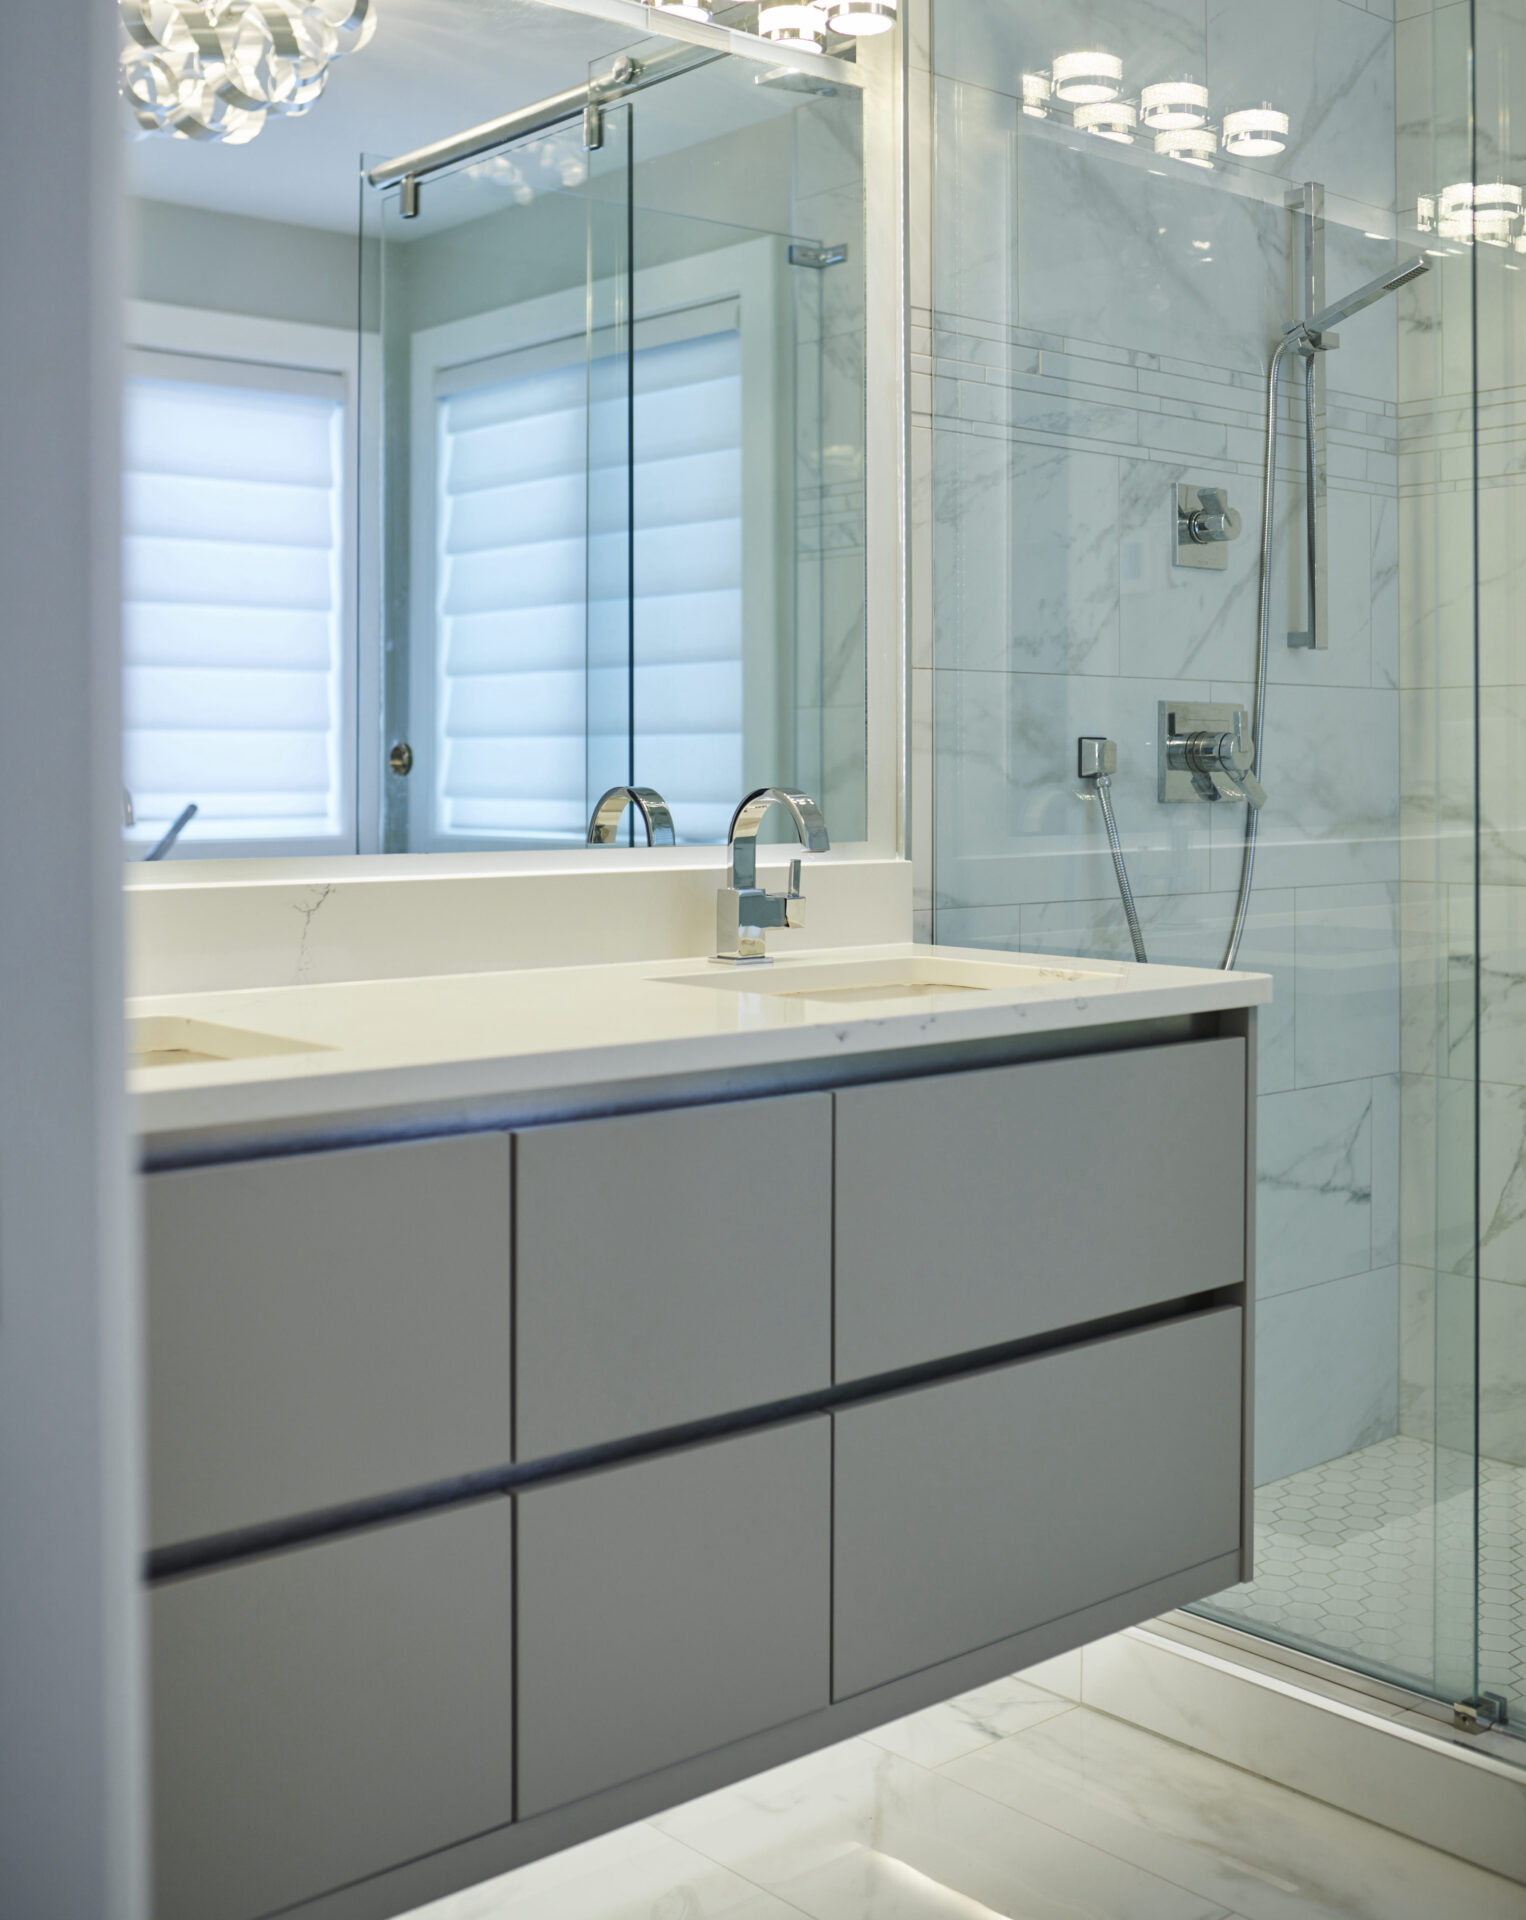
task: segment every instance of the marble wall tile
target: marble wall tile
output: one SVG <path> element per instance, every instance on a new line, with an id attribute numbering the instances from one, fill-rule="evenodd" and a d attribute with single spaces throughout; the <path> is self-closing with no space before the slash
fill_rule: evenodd
<path id="1" fill-rule="evenodd" d="M 1207 52 L 1214 86 L 1227 105 L 1273 101 L 1291 115 L 1289 148 L 1272 163 L 1280 177 L 1322 181 L 1328 190 L 1379 209 L 1393 206 L 1395 184 L 1393 143 L 1373 134 L 1393 126 L 1395 76 L 1392 26 L 1377 17 L 1325 0 L 1288 0 L 1273 10 L 1255 0 L 1208 0 Z"/>
<path id="2" fill-rule="evenodd" d="M 1401 1078 L 1400 1147 L 1400 1257 L 1404 1265 L 1472 1275 L 1474 1265 L 1475 1226 L 1474 1181 L 1474 1095 L 1471 1081 L 1405 1073 Z M 1496 1170 L 1493 1198 L 1485 1197 L 1485 1218 L 1496 1208 L 1507 1184 L 1509 1154 L 1504 1152 L 1505 1171 Z M 1520 1090 L 1500 1089 L 1505 1095 Z"/>
<path id="3" fill-rule="evenodd" d="M 1374 1268 L 1397 1266 L 1400 1246 L 1399 1220 L 1401 1164 L 1401 1080 L 1397 1073 L 1374 1076 L 1372 1083 L 1373 1110 L 1372 1131 L 1372 1231 L 1371 1263 Z"/>
<path id="4" fill-rule="evenodd" d="M 1480 1302 L 1470 1279 L 1408 1264 L 1400 1269 L 1399 1347 L 1400 1361 L 1400 1432 L 1447 1450 L 1460 1464 L 1465 1478 L 1474 1451 L 1476 1423 L 1481 1413 L 1475 1357 Z M 1519 1368 L 1509 1364 L 1521 1349 L 1503 1350 L 1512 1378 L 1518 1378 Z"/>
<path id="5" fill-rule="evenodd" d="M 1021 326 L 1223 368 L 1264 368 L 1268 347 L 1285 325 L 1291 224 L 1283 210 L 1231 195 L 1199 179 L 1183 180 L 1117 161 L 1095 140 L 1087 150 L 1065 145 L 1042 132 L 1019 135 L 1017 317 Z"/>
<path id="6" fill-rule="evenodd" d="M 1482 1022 L 1477 1067 L 1485 1080 L 1526 1086 L 1526 887 L 1484 886 L 1477 891 L 1478 928 L 1481 938 L 1478 960 L 1478 991 Z M 1454 889 L 1452 920 L 1451 1070 L 1464 1075 L 1472 1070 L 1473 980 L 1466 960 L 1474 938 L 1474 902 L 1470 890 Z"/>
<path id="7" fill-rule="evenodd" d="M 1265 1095 L 1258 1102 L 1257 1292 L 1267 1298 L 1369 1270 L 1372 1250 L 1373 1106 L 1371 1082 L 1366 1080 Z"/>
<path id="8" fill-rule="evenodd" d="M 1479 1214 L 1478 1271 L 1482 1279 L 1526 1285 L 1526 1088 L 1485 1081 L 1478 1085 L 1479 1150 L 1478 1155 Z M 1466 1100 L 1458 1099 L 1453 1103 L 1456 1120 L 1471 1121 Z M 1464 1271 L 1465 1255 L 1448 1263 Z M 1454 1083 L 1469 1092 L 1469 1082 Z"/>
<path id="9" fill-rule="evenodd" d="M 1098 807 L 1076 775 L 1076 743 L 1079 735 L 1106 735 L 1119 744 L 1114 800 L 1133 883 L 1142 894 L 1207 891 L 1210 849 L 1201 807 L 1158 806 L 1155 748 L 1158 702 L 1165 697 L 1207 698 L 1206 688 L 1121 678 L 938 670 L 937 693 L 936 905 L 960 907 L 1043 900 L 1104 898 L 1116 884 Z"/>
<path id="10" fill-rule="evenodd" d="M 1487 1457 L 1526 1468 L 1526 1284 L 1508 1284 L 1484 1279 L 1479 1288 L 1479 1435 L 1481 1452 Z"/>
<path id="11" fill-rule="evenodd" d="M 939 72 L 1016 94 L 1024 69 L 1049 67 L 1057 54 L 1072 49 L 1102 47 L 1123 57 L 1129 91 L 1153 80 L 1203 74 L 1205 39 L 1203 0 L 1026 0 L 1018 7 L 1009 0 L 936 0 L 936 64 Z"/>
<path id="12" fill-rule="evenodd" d="M 1118 582 L 1116 568 L 1098 564 L 1099 556 L 1116 551 L 1118 538 L 1118 463 L 1114 458 L 935 429 L 933 550 L 935 659 L 940 667 L 1115 675 L 1118 668 Z"/>
<path id="13" fill-rule="evenodd" d="M 1398 1276 L 1396 1268 L 1355 1275 L 1271 1298 L 1257 1306 L 1256 1479 L 1261 1485 L 1388 1437 L 1398 1430 Z"/>
<path id="14" fill-rule="evenodd" d="M 933 84 L 932 304 L 936 312 L 1008 324 L 1015 323 L 1015 281 L 1017 266 L 1016 105 L 1009 93 L 992 91 L 988 75 L 979 84 L 939 77 Z M 937 15 L 941 39 L 943 13 Z"/>
<path id="15" fill-rule="evenodd" d="M 1368 884 L 1398 879 L 1399 774 L 1399 695 L 1386 689 L 1280 686 L 1269 689 L 1261 777 L 1270 797 L 1261 815 L 1256 873 L 1259 883 L 1272 887 Z M 1243 809 L 1216 805 L 1213 812 L 1214 884 L 1223 887 L 1237 882 L 1243 833 Z M 1211 698 L 1250 705 L 1249 683 L 1215 683 Z"/>
<path id="16" fill-rule="evenodd" d="M 1400 1038 L 1401 1068 L 1406 1074 L 1427 1075 L 1442 1071 L 1449 1054 L 1452 1011 L 1452 991 L 1447 888 L 1409 881 L 1400 885 Z"/>
<path id="17" fill-rule="evenodd" d="M 1296 1052 L 1297 1085 L 1304 1086 L 1396 1073 L 1399 1067 L 1399 903 L 1396 883 L 1297 890 L 1296 957 L 1299 983 Z"/>
<path id="18" fill-rule="evenodd" d="M 1255 649 L 1259 593 L 1259 487 L 1226 468 L 1198 462 L 1126 459 L 1119 462 L 1119 530 L 1120 654 L 1123 671 L 1137 675 L 1181 679 L 1222 678 L 1249 672 Z M 1229 549 L 1226 571 L 1176 566 L 1176 493 L 1180 483 L 1223 488 L 1245 520 L 1245 532 Z"/>

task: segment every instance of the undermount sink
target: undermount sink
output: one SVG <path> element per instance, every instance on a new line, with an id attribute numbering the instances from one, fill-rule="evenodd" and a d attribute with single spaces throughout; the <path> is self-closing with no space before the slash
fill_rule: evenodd
<path id="1" fill-rule="evenodd" d="M 716 966 L 708 972 L 669 976 L 666 983 L 744 993 L 839 1004 L 915 1000 L 986 994 L 1106 992 L 1117 988 L 1125 976 L 1119 971 L 1036 965 L 1030 962 L 978 962 L 931 956 L 925 959 L 834 961 L 799 965 L 786 961 L 770 966 Z"/>
<path id="2" fill-rule="evenodd" d="M 181 1016 L 162 1015 L 128 1018 L 128 1065 L 134 1069 L 197 1065 L 288 1054 L 331 1051 L 320 1044 Z"/>

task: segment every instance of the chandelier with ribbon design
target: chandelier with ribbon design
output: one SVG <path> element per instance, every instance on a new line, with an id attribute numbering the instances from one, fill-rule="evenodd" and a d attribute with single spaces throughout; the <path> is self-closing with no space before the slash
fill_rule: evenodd
<path id="1" fill-rule="evenodd" d="M 257 136 L 271 116 L 295 117 L 307 113 L 323 94 L 332 63 L 366 46 L 377 26 L 376 0 L 199 0 L 117 0 L 121 27 L 121 90 L 142 133 L 243 145 Z"/>

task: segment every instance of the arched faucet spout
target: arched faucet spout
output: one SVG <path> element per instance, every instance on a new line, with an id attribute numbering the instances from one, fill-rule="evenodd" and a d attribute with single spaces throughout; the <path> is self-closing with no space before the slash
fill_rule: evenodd
<path id="1" fill-rule="evenodd" d="M 717 892 L 717 961 L 728 964 L 768 964 L 764 934 L 769 927 L 797 927 L 804 924 L 805 902 L 801 889 L 802 861 L 791 860 L 789 893 L 775 896 L 758 887 L 756 835 L 765 815 L 776 804 L 786 809 L 802 847 L 814 853 L 830 850 L 830 838 L 819 806 L 802 791 L 765 787 L 748 795 L 737 808 L 730 824 L 728 885 Z"/>

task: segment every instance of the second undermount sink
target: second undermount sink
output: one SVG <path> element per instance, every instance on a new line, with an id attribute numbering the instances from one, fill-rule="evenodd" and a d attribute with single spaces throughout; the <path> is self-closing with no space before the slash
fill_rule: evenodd
<path id="1" fill-rule="evenodd" d="M 159 1015 L 128 1018 L 128 1063 L 131 1068 L 152 1068 L 195 1065 L 301 1053 L 331 1051 L 322 1044 L 201 1020 L 188 1016 Z"/>
<path id="2" fill-rule="evenodd" d="M 725 991 L 832 1004 L 928 1000 L 944 996 L 968 1003 L 976 996 L 992 993 L 1053 995 L 1111 991 L 1124 979 L 1122 972 L 1036 964 L 1030 961 L 979 962 L 933 955 L 923 958 L 850 960 L 795 964 L 787 960 L 768 967 L 718 965 L 705 972 L 668 976 L 668 983 Z"/>

